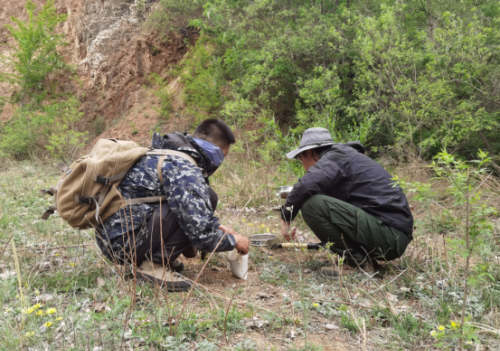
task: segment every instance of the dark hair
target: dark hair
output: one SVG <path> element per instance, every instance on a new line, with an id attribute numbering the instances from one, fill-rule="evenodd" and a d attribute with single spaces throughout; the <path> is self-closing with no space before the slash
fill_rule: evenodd
<path id="1" fill-rule="evenodd" d="M 196 128 L 194 132 L 194 137 L 205 140 L 215 143 L 219 143 L 221 142 L 228 145 L 228 146 L 235 143 L 235 137 L 231 129 L 224 121 L 217 119 L 207 119 L 200 123 Z"/>
<path id="2" fill-rule="evenodd" d="M 332 145 L 328 145 L 328 146 L 319 147 L 317 148 L 309 149 L 313 154 L 317 154 L 320 157 L 322 157 L 324 153 L 332 147 Z M 309 150 L 305 150 L 303 151 L 296 156 L 301 155 Z"/>
<path id="3" fill-rule="evenodd" d="M 323 156 L 324 153 L 332 147 L 332 145 L 328 145 L 328 146 L 321 147 L 313 149 L 313 151 L 317 153 L 320 157 Z"/>

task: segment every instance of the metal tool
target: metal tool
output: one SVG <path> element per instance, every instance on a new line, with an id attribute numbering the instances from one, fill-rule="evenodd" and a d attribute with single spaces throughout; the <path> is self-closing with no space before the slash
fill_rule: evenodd
<path id="1" fill-rule="evenodd" d="M 295 248 L 311 250 L 318 250 L 323 247 L 325 247 L 321 244 L 301 243 L 279 243 L 272 246 L 271 249 L 290 248 Z"/>
<path id="2" fill-rule="evenodd" d="M 259 247 L 264 246 L 264 247 L 269 246 L 275 244 L 277 240 L 277 236 L 273 234 L 267 233 L 263 233 L 265 234 L 259 234 L 253 235 L 249 237 L 250 243 L 251 246 L 255 246 Z"/>
<path id="3" fill-rule="evenodd" d="M 286 199 L 288 195 L 289 195 L 293 188 L 293 186 L 287 185 L 285 186 L 281 186 L 278 188 L 278 192 L 279 193 L 275 194 L 283 199 Z"/>

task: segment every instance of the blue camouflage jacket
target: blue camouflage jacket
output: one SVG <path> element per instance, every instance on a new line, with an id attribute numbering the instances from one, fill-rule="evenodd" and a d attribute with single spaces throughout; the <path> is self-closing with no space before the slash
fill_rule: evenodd
<path id="1" fill-rule="evenodd" d="M 199 250 L 212 252 L 225 233 L 219 228 L 218 218 L 214 216 L 209 197 L 208 178 L 205 178 L 200 169 L 186 159 L 176 156 L 167 156 L 162 167 L 163 185 L 159 180 L 157 166 L 159 156 L 147 155 L 138 160 L 128 172 L 118 187 L 123 197 L 127 199 L 166 195 L 166 199 L 180 226 L 191 242 Z M 137 204 L 120 210 L 104 221 L 101 227 L 107 239 L 111 241 L 133 230 L 137 233 L 146 224 L 158 205 L 154 204 Z M 153 137 L 152 148 L 172 149 L 185 152 L 194 158 L 200 167 L 206 170 L 209 175 L 214 172 L 216 168 L 208 157 L 189 135 L 178 133 L 161 136 L 155 133 Z M 217 251 L 229 251 L 235 248 L 235 238 L 228 233 L 219 246 Z"/>

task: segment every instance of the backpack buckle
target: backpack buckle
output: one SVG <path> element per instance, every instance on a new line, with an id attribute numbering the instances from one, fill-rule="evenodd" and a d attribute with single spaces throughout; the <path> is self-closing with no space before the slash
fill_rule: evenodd
<path id="1" fill-rule="evenodd" d="M 74 202 L 80 204 L 92 204 L 93 202 L 98 200 L 98 198 L 97 196 L 93 197 L 81 197 L 75 196 L 74 198 Z"/>
<path id="2" fill-rule="evenodd" d="M 95 175 L 94 180 L 97 184 L 98 183 L 105 185 L 109 185 L 110 181 L 109 178 L 100 176 L 99 175 Z"/>

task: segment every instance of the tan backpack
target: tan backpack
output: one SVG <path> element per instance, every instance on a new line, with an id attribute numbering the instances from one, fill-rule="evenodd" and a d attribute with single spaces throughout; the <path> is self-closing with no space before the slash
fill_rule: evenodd
<path id="1" fill-rule="evenodd" d="M 99 139 L 89 154 L 72 163 L 69 168 L 63 164 L 58 164 L 63 173 L 56 187 L 41 190 L 41 193 L 55 196 L 55 203 L 43 214 L 42 219 L 46 220 L 57 210 L 62 219 L 74 228 L 87 229 L 97 226 L 107 219 L 121 208 L 134 204 L 159 202 L 165 199 L 165 196 L 130 199 L 124 199 L 117 188 L 123 178 L 138 159 L 145 155 L 160 155 L 157 169 L 161 183 L 163 182 L 161 170 L 165 156 L 170 155 L 180 156 L 197 165 L 195 160 L 190 156 L 184 153 L 172 150 L 165 150 L 161 149 L 153 150 L 143 147 L 139 147 L 135 142 L 110 139 Z"/>

